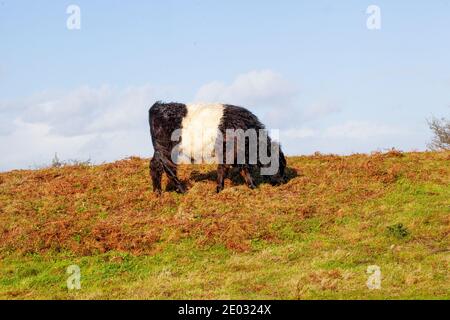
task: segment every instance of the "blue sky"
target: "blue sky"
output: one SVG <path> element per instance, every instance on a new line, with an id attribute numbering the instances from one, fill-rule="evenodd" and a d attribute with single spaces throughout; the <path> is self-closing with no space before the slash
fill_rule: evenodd
<path id="1" fill-rule="evenodd" d="M 253 111 L 271 128 L 280 129 L 280 140 L 288 154 L 309 154 L 316 151 L 344 154 L 382 150 L 394 147 L 404 150 L 424 150 L 431 136 L 425 120 L 433 116 L 450 116 L 450 0 L 417 1 L 279 1 L 35 1 L 0 0 L 0 164 L 0 170 L 40 166 L 50 162 L 56 151 L 61 159 L 89 159 L 97 163 L 134 155 L 149 157 L 152 151 L 147 124 L 147 109 L 156 100 L 224 102 L 246 106 Z M 66 8 L 72 4 L 78 5 L 81 11 L 81 30 L 68 30 Z M 370 4 L 381 9 L 381 30 L 369 30 L 365 24 L 369 16 L 365 11 Z"/>

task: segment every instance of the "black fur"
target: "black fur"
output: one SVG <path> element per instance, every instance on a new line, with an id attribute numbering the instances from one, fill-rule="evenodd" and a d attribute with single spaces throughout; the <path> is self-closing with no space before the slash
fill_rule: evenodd
<path id="1" fill-rule="evenodd" d="M 223 158 L 225 163 L 225 156 L 226 144 L 230 138 L 226 136 L 226 129 L 232 129 L 236 130 L 239 129 L 245 130 L 252 129 L 256 130 L 258 142 L 259 140 L 259 130 L 265 130 L 265 127 L 253 113 L 243 107 L 231 105 L 224 105 L 224 113 L 219 128 L 224 138 L 224 143 L 223 147 L 224 153 Z M 245 164 L 237 164 L 237 141 L 234 142 L 235 147 L 233 157 L 235 161 L 232 166 L 238 167 L 245 181 L 250 188 L 256 188 L 250 172 L 255 165 L 260 167 L 262 166 L 260 162 L 253 164 L 249 162 L 249 139 L 246 139 L 245 146 Z M 272 177 L 272 183 L 277 184 L 283 182 L 285 173 L 286 161 L 280 147 L 279 154 L 279 169 L 277 174 Z M 217 193 L 224 189 L 224 182 L 230 166 L 229 164 L 219 164 L 218 168 L 217 183 Z M 270 156 L 271 152 L 271 140 L 268 136 L 267 147 L 267 155 Z M 259 144 L 256 150 L 259 156 Z"/>
<path id="2" fill-rule="evenodd" d="M 164 171 L 179 192 L 185 192 L 186 188 L 182 182 L 177 179 L 177 166 L 171 159 L 171 154 L 172 150 L 180 141 L 171 141 L 171 136 L 173 131 L 182 127 L 182 120 L 187 114 L 187 110 L 186 105 L 178 103 L 165 103 L 157 102 L 149 109 L 149 121 L 153 145 L 155 153 L 150 163 L 150 171 L 153 183 L 154 192 L 161 192 L 161 182 L 162 174 Z M 264 126 L 255 115 L 246 109 L 238 106 L 228 105 L 224 105 L 224 112 L 218 129 L 222 132 L 224 140 L 223 151 L 224 149 L 223 160 L 225 163 L 226 157 L 226 146 L 227 142 L 226 129 L 242 130 L 255 129 L 259 139 L 259 130 L 266 128 Z M 235 141 L 234 158 L 235 162 L 232 164 L 218 164 L 217 187 L 217 192 L 220 192 L 224 186 L 224 181 L 231 166 L 235 166 L 239 168 L 240 172 L 248 186 L 251 188 L 256 188 L 249 170 L 253 165 L 261 166 L 261 163 L 251 164 L 249 161 L 249 154 L 248 139 L 246 139 L 245 150 L 245 159 L 244 164 L 237 164 L 237 144 Z M 272 177 L 275 184 L 284 181 L 286 162 L 285 158 L 280 148 L 279 155 L 279 169 L 277 174 Z M 271 140 L 268 136 L 268 147 L 267 154 L 270 155 Z"/>
<path id="3" fill-rule="evenodd" d="M 265 129 L 264 125 L 263 125 L 255 115 L 248 110 L 242 107 L 231 105 L 224 105 L 224 113 L 221 122 L 219 126 L 219 130 L 224 134 L 226 129 L 241 129 L 245 130 L 250 129 Z"/>
<path id="4" fill-rule="evenodd" d="M 187 109 L 185 104 L 177 103 L 166 103 L 156 102 L 149 110 L 149 121 L 150 129 L 154 150 L 154 154 L 150 163 L 150 172 L 153 184 L 153 188 L 155 192 L 161 192 L 161 181 L 163 170 L 175 185 L 175 186 L 179 192 L 185 192 L 187 188 L 177 179 L 177 166 L 171 159 L 171 154 L 172 150 L 180 141 L 172 141 L 171 138 L 172 132 L 181 128 L 183 118 L 187 115 Z"/>

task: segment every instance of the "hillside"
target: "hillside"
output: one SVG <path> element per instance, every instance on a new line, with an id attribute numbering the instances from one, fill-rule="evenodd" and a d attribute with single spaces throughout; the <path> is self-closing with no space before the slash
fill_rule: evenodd
<path id="1" fill-rule="evenodd" d="M 450 298 L 449 260 L 450 252 L 450 152 L 404 153 L 393 150 L 389 152 L 346 156 L 322 155 L 288 157 L 291 180 L 278 188 L 264 183 L 254 190 L 249 190 L 235 174 L 226 184 L 226 190 L 216 195 L 214 166 L 182 166 L 179 175 L 192 186 L 185 196 L 169 191 L 158 197 L 153 194 L 148 175 L 148 159 L 133 158 L 97 166 L 69 166 L 36 170 L 19 170 L 0 174 L 0 298 L 74 298 L 159 298 L 166 299 L 189 298 L 210 299 L 215 298 L 298 299 L 343 298 Z M 66 285 L 66 268 L 74 263 L 81 268 L 81 290 L 68 291 Z M 369 290 L 366 285 L 368 265 L 379 265 L 382 275 L 381 290 Z"/>

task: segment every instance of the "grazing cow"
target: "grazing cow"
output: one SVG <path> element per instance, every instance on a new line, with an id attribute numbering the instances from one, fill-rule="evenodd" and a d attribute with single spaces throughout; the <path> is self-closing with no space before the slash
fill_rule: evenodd
<path id="1" fill-rule="evenodd" d="M 177 163 L 190 163 L 213 162 L 218 163 L 217 178 L 217 193 L 224 189 L 224 180 L 230 167 L 238 167 L 247 185 L 251 188 L 256 188 L 249 170 L 253 165 L 267 171 L 266 175 L 270 175 L 272 183 L 276 184 L 285 181 L 285 174 L 286 160 L 278 144 L 271 141 L 266 132 L 263 125 L 254 114 L 242 107 L 222 104 L 189 104 L 156 102 L 149 110 L 149 124 L 154 150 L 154 154 L 150 162 L 150 170 L 154 191 L 161 193 L 161 179 L 164 171 L 179 192 L 183 193 L 187 190 L 185 186 L 177 177 Z"/>

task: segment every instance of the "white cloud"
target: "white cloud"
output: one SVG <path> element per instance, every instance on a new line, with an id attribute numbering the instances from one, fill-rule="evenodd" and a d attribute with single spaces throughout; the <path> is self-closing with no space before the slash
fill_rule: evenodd
<path id="1" fill-rule="evenodd" d="M 389 136 L 396 136 L 408 134 L 408 132 L 406 129 L 396 126 L 390 126 L 385 124 L 381 124 L 364 121 L 349 121 L 342 124 L 334 125 L 326 129 L 322 135 L 326 138 L 340 138 L 355 139 L 362 140 L 376 137 Z"/>
<path id="2" fill-rule="evenodd" d="M 420 145 L 425 146 L 424 136 L 418 131 L 402 125 L 383 124 L 375 122 L 355 120 L 356 121 L 348 121 L 318 128 L 299 127 L 281 131 L 281 143 L 283 147 L 288 154 L 310 154 L 316 151 L 325 153 L 348 154 L 359 152 L 369 152 L 377 150 L 385 150 L 393 147 L 403 150 L 414 150 Z"/>
<path id="3" fill-rule="evenodd" d="M 65 93 L 41 93 L 20 101 L 0 103 L 0 152 L 2 156 L 0 160 L 0 170 L 38 166 L 50 163 L 56 151 L 61 159 L 74 159 L 85 160 L 90 158 L 95 162 L 111 161 L 120 158 L 133 155 L 149 156 L 152 149 L 148 126 L 148 108 L 157 100 L 162 100 L 172 95 L 169 88 L 156 88 L 149 85 L 120 89 L 104 86 L 96 88 L 88 87 L 81 87 Z"/>
<path id="4" fill-rule="evenodd" d="M 294 106 L 295 98 L 298 93 L 297 87 L 277 73 L 271 70 L 257 70 L 238 75 L 229 85 L 219 81 L 214 81 L 204 85 L 199 89 L 195 97 L 195 102 L 217 102 L 244 106 L 255 112 L 268 127 L 277 128 L 284 127 L 290 123 L 295 124 L 300 118 L 298 106 Z"/>
<path id="5" fill-rule="evenodd" d="M 152 148 L 149 132 L 147 114 L 148 108 L 157 100 L 173 100 L 180 95 L 175 88 L 161 88 L 147 85 L 122 89 L 106 86 L 96 88 L 85 86 L 65 93 L 45 92 L 17 101 L 0 101 L 0 170 L 37 166 L 50 163 L 56 151 L 62 160 L 73 159 L 85 160 L 90 158 L 95 163 L 110 161 L 132 155 L 150 156 Z M 396 126 L 364 120 L 357 120 L 338 123 L 331 118 L 327 118 L 326 124 L 322 121 L 315 121 L 313 126 L 308 121 L 321 119 L 340 110 L 335 102 L 323 100 L 306 108 L 300 108 L 296 103 L 297 90 L 295 86 L 280 75 L 270 70 L 249 72 L 239 75 L 229 84 L 217 81 L 208 83 L 200 88 L 195 97 L 195 101 L 220 102 L 241 105 L 248 108 L 257 114 L 269 129 L 280 129 L 280 139 L 284 149 L 290 154 L 304 154 L 316 151 L 340 153 L 367 152 L 383 147 L 414 147 L 424 137 L 405 126 Z"/>
<path id="6" fill-rule="evenodd" d="M 317 132 L 315 130 L 308 128 L 289 128 L 291 129 L 283 130 L 280 132 L 281 138 L 285 138 L 290 139 L 294 138 L 296 139 L 300 139 L 317 136 Z"/>
<path id="7" fill-rule="evenodd" d="M 217 102 L 235 104 L 239 104 L 255 108 L 273 106 L 282 106 L 291 103 L 293 98 L 296 94 L 297 90 L 294 85 L 285 79 L 279 74 L 270 70 L 258 70 L 238 75 L 231 84 L 226 84 L 222 82 L 216 81 L 207 84 L 201 87 L 198 91 L 195 100 L 199 102 Z"/>
<path id="8" fill-rule="evenodd" d="M 322 118 L 331 114 L 340 112 L 342 110 L 338 107 L 336 102 L 328 101 L 324 100 L 326 101 L 321 101 L 317 103 L 315 103 L 305 108 L 304 109 L 302 114 L 305 121 L 310 120 L 319 119 L 317 118 Z"/>
<path id="9" fill-rule="evenodd" d="M 52 97 L 38 97 L 27 106 L 21 116 L 24 121 L 30 123 L 46 123 L 50 128 L 50 133 L 66 136 L 75 136 L 83 134 L 111 132 L 145 126 L 147 122 L 145 115 L 149 107 L 155 100 L 157 93 L 153 87 L 146 85 L 139 87 L 131 87 L 124 90 L 120 90 L 106 86 L 96 88 L 84 87 L 76 89 L 70 92 Z"/>
<path id="10" fill-rule="evenodd" d="M 67 92 L 44 92 L 16 101 L 0 101 L 0 151 L 3 155 L 0 159 L 0 170 L 22 168 L 50 163 L 56 151 L 61 159 L 77 159 L 84 160 L 90 158 L 95 162 L 108 161 L 131 155 L 149 156 L 152 150 L 149 134 L 147 114 L 149 106 L 157 100 L 174 100 L 177 94 L 174 88 L 160 88 L 149 85 L 137 86 L 122 89 L 104 85 L 99 87 L 84 86 Z M 268 114 L 276 108 L 290 108 L 290 103 L 295 93 L 293 86 L 278 74 L 269 70 L 255 71 L 240 75 L 229 85 L 215 82 L 204 85 L 197 91 L 196 100 L 227 102 L 261 110 Z M 286 113 L 275 112 L 270 118 L 276 119 L 277 115 Z"/>
<path id="11" fill-rule="evenodd" d="M 11 134 L 0 136 L 0 151 L 1 155 L 0 162 L 0 170 L 20 168 L 29 168 L 49 164 L 55 152 L 58 152 L 59 155 L 64 155 L 65 159 L 71 158 L 79 160 L 81 155 L 77 151 L 91 138 L 88 136 L 82 136 L 66 137 L 49 134 L 50 128 L 45 124 L 32 124 L 24 122 L 20 120 L 14 120 L 15 129 Z"/>
<path id="12" fill-rule="evenodd" d="M 222 82 L 214 81 L 204 85 L 199 89 L 195 97 L 195 101 L 202 102 L 218 102 L 235 104 L 239 104 L 255 108 L 271 106 L 273 103 L 278 104 L 287 102 L 291 102 L 292 98 L 297 93 L 295 87 L 280 75 L 270 70 L 263 70 L 259 71 L 251 71 L 247 73 L 238 75 L 229 85 Z"/>
<path id="13" fill-rule="evenodd" d="M 195 97 L 195 102 L 214 102 L 225 103 L 244 106 L 255 112 L 268 127 L 283 129 L 291 127 L 297 127 L 302 123 L 329 115 L 340 111 L 335 102 L 328 100 L 323 100 L 305 108 L 298 104 L 299 89 L 297 85 L 287 80 L 278 73 L 271 70 L 256 70 L 241 74 L 228 84 L 220 81 L 214 81 L 204 85 L 199 89 Z"/>
<path id="14" fill-rule="evenodd" d="M 322 129 L 314 129 L 306 127 L 291 128 L 289 129 L 281 130 L 281 136 L 288 139 L 301 139 L 315 137 L 313 138 L 334 139 L 361 140 L 365 140 L 373 138 L 379 138 L 389 136 L 406 136 L 410 134 L 409 130 L 402 127 L 382 124 L 365 121 L 348 121 L 343 123 L 329 126 Z"/>
<path id="15" fill-rule="evenodd" d="M 3 135 L 9 134 L 10 133 L 14 130 L 15 126 L 14 125 L 7 116 L 6 113 L 4 113 L 0 112 L 0 136 Z"/>

